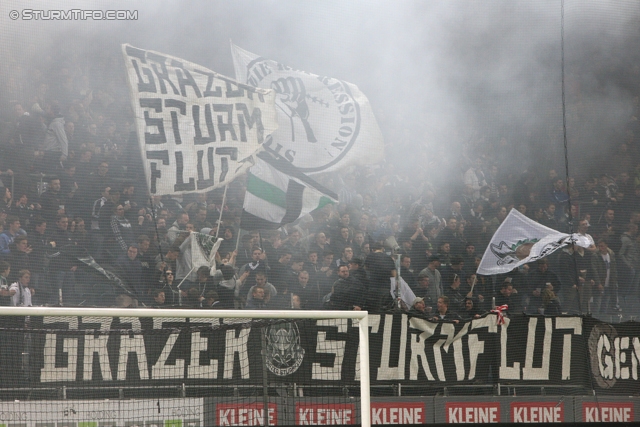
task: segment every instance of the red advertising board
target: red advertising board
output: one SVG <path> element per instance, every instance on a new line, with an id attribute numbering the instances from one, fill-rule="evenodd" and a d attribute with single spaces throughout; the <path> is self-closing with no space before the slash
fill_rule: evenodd
<path id="1" fill-rule="evenodd" d="M 371 425 L 398 424 L 421 424 L 426 422 L 425 410 L 425 406 L 424 402 L 371 402 Z"/>
<path id="2" fill-rule="evenodd" d="M 582 402 L 582 410 L 583 422 L 630 422 L 634 421 L 634 410 L 632 402 Z"/>
<path id="3" fill-rule="evenodd" d="M 557 423 L 564 422 L 564 402 L 531 402 L 512 402 L 510 405 L 510 421 L 516 423 Z"/>
<path id="4" fill-rule="evenodd" d="M 446 402 L 445 407 L 447 423 L 496 423 L 500 422 L 500 406 L 499 402 Z"/>
<path id="5" fill-rule="evenodd" d="M 295 425 L 326 425 L 349 424 L 355 424 L 356 420 L 356 409 L 354 404 L 338 404 L 324 403 L 320 404 L 306 403 L 296 403 Z"/>
<path id="6" fill-rule="evenodd" d="M 264 407 L 262 403 L 257 403 L 239 404 L 236 403 L 232 404 L 216 404 L 216 426 L 261 426 L 266 424 L 264 418 Z M 270 403 L 268 406 L 268 419 L 269 425 L 277 425 L 278 421 L 277 412 L 277 405 Z"/>

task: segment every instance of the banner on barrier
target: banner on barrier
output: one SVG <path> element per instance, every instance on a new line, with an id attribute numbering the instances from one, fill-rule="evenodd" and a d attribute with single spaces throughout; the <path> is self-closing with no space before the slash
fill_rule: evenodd
<path id="1" fill-rule="evenodd" d="M 392 402 L 371 402 L 371 421 L 372 425 L 402 424 L 422 424 L 426 423 L 425 402 L 410 402 L 394 401 Z"/>
<path id="2" fill-rule="evenodd" d="M 225 325 L 224 319 L 162 319 L 90 317 L 73 317 L 61 318 L 30 316 L 30 362 L 28 376 L 32 384 L 100 384 L 139 385 L 148 381 L 191 383 L 261 385 L 264 371 L 272 382 L 288 382 L 311 386 L 315 384 L 356 384 L 360 380 L 358 326 L 347 320 L 300 320 L 267 326 L 264 343 L 259 328 L 246 324 Z M 388 314 L 370 316 L 370 377 L 372 385 L 397 384 L 435 386 L 486 384 L 568 385 L 590 389 L 592 385 L 602 392 L 630 395 L 639 392 L 638 371 L 640 351 L 640 328 L 634 323 L 611 325 L 580 317 L 513 317 L 502 325 L 498 325 L 494 314 L 465 323 L 433 323 L 420 318 Z M 22 349 L 18 345 L 2 355 L 5 366 L 15 366 Z M 15 387 L 9 380 L 0 383 L 0 387 Z M 261 356 L 264 344 L 265 365 Z"/>
<path id="3" fill-rule="evenodd" d="M 617 402 L 606 401 L 602 402 L 582 402 L 582 422 L 630 422 L 634 421 L 634 406 L 633 402 Z"/>
<path id="4" fill-rule="evenodd" d="M 215 416 L 217 426 L 262 426 L 266 425 L 264 410 L 264 404 L 260 403 L 220 403 L 216 405 Z M 278 409 L 276 404 L 268 403 L 268 425 L 278 425 Z"/>
<path id="5" fill-rule="evenodd" d="M 517 423 L 553 423 L 564 422 L 564 402 L 558 402 L 550 401 L 548 402 L 512 402 L 510 405 L 510 422 Z"/>

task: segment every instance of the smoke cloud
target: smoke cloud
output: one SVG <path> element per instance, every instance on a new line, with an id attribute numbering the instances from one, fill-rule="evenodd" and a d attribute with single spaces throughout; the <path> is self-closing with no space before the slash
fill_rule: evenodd
<path id="1" fill-rule="evenodd" d="M 229 46 L 229 40 L 248 50 L 302 70 L 338 78 L 357 84 L 370 99 L 386 140 L 388 165 L 395 165 L 397 174 L 417 171 L 435 183 L 456 179 L 468 160 L 485 151 L 505 174 L 542 167 L 564 169 L 561 67 L 561 4 L 559 0 L 485 2 L 479 0 L 426 2 L 404 1 L 232 1 L 108 2 L 62 1 L 55 4 L 56 9 L 137 10 L 137 21 L 55 21 L 10 19 L 10 11 L 52 9 L 51 3 L 42 1 L 23 2 L 12 0 L 0 4 L 2 98 L 8 100 L 29 90 L 18 87 L 25 76 L 59 72 L 69 58 L 78 57 L 86 67 L 124 75 L 118 45 L 125 43 L 170 54 L 198 63 L 229 76 L 234 76 Z M 631 137 L 626 134 L 640 78 L 638 59 L 640 3 L 629 1 L 570 0 L 565 3 L 564 37 L 567 126 L 571 174 L 586 174 L 598 170 L 597 159 Z"/>

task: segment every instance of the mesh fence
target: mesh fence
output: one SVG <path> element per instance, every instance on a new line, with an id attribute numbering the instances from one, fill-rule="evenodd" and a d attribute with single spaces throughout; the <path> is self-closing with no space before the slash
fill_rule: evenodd
<path id="1" fill-rule="evenodd" d="M 0 361 L 11 368 L 2 371 L 0 391 L 2 420 L 21 425 L 81 426 L 94 421 L 111 425 L 153 425 L 158 422 L 188 425 L 328 425 L 361 423 L 361 383 L 365 374 L 361 368 L 361 353 L 369 363 L 370 419 L 373 424 L 414 424 L 447 419 L 470 422 L 546 419 L 557 421 L 577 419 L 582 404 L 582 418 L 633 420 L 634 401 L 618 400 L 637 391 L 640 340 L 635 322 L 612 325 L 581 316 L 503 316 L 493 313 L 462 323 L 437 323 L 405 314 L 369 315 L 369 351 L 361 349 L 358 319 L 274 319 L 226 318 L 213 312 L 195 317 L 135 317 L 136 309 L 128 317 L 110 317 L 84 309 L 88 315 L 76 316 L 35 315 L 3 317 L 5 327 L 0 330 Z M 585 401 L 577 399 L 595 395 L 595 404 Z"/>
<path id="2" fill-rule="evenodd" d="M 65 11 L 63 20 L 12 1 L 0 5 L 0 299 L 0 306 L 52 306 L 304 310 L 368 310 L 371 314 L 371 394 L 378 398 L 471 395 L 637 394 L 637 319 L 640 312 L 640 148 L 638 140 L 640 8 L 636 2 L 566 1 L 402 4 L 393 8 L 279 5 L 276 12 L 266 6 L 204 5 L 187 9 L 139 9 L 114 20 Z M 184 425 L 281 424 L 359 421 L 358 332 L 351 321 L 230 322 L 141 319 L 1 317 L 0 356 L 3 360 L 0 393 L 9 414 L 38 413 L 118 413 L 152 413 L 167 422 L 180 419 Z M 492 241 L 512 209 L 536 225 L 593 239 L 589 248 L 563 246 L 541 260 L 495 274 L 476 274 L 484 255 L 502 243 L 510 263 L 525 259 L 534 243 L 511 233 L 514 244 Z M 253 141 L 309 174 L 266 187 L 239 165 Z M 404 409 L 381 404 L 372 414 L 381 420 L 399 409 L 404 421 L 445 420 L 409 398 Z M 207 36 L 196 38 L 164 29 L 177 15 Z M 305 192 L 312 176 L 318 187 L 339 195 L 335 204 Z M 277 79 L 258 90 L 271 73 L 302 70 L 299 77 Z M 341 111 L 342 118 L 313 122 L 320 110 Z M 325 92 L 307 94 L 302 78 L 309 78 Z M 254 55 L 227 45 L 232 34 L 234 42 L 258 53 Z M 271 204 L 247 208 L 255 194 Z M 257 38 L 253 26 L 279 36 Z M 345 77 L 356 86 L 311 72 Z M 202 18 L 219 15 L 215 29 Z M 301 217 L 311 199 L 318 208 Z M 484 411 L 501 412 L 478 398 Z M 463 407 L 447 403 L 457 418 Z M 137 423 L 137 418 L 122 415 L 120 422 Z M 241 83 L 214 73 L 235 74 Z M 62 418 L 41 418 L 42 426 Z M 76 11 L 73 1 L 59 7 Z M 285 128 L 286 144 L 276 138 Z"/>
<path id="3" fill-rule="evenodd" d="M 360 397 L 359 343 L 357 322 L 344 319 L 273 320 L 214 318 L 175 318 L 30 316 L 4 318 L 4 325 L 13 322 L 14 328 L 3 328 L 0 334 L 3 364 L 12 368 L 4 371 L 0 393 L 3 400 L 14 400 L 14 405 L 2 405 L 3 420 L 24 422 L 28 425 L 59 425 L 85 425 L 89 422 L 104 422 L 108 425 L 156 425 L 153 423 L 181 422 L 185 425 L 239 425 L 348 424 L 359 423 Z M 10 412 L 18 418 L 9 420 Z"/>

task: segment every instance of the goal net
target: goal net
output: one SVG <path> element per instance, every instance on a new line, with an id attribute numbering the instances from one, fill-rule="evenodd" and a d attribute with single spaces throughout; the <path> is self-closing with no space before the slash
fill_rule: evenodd
<path id="1" fill-rule="evenodd" d="M 0 309 L 0 425 L 29 427 L 218 426 L 370 424 L 368 345 L 368 312 L 340 312 L 112 309 L 4 307 Z"/>

